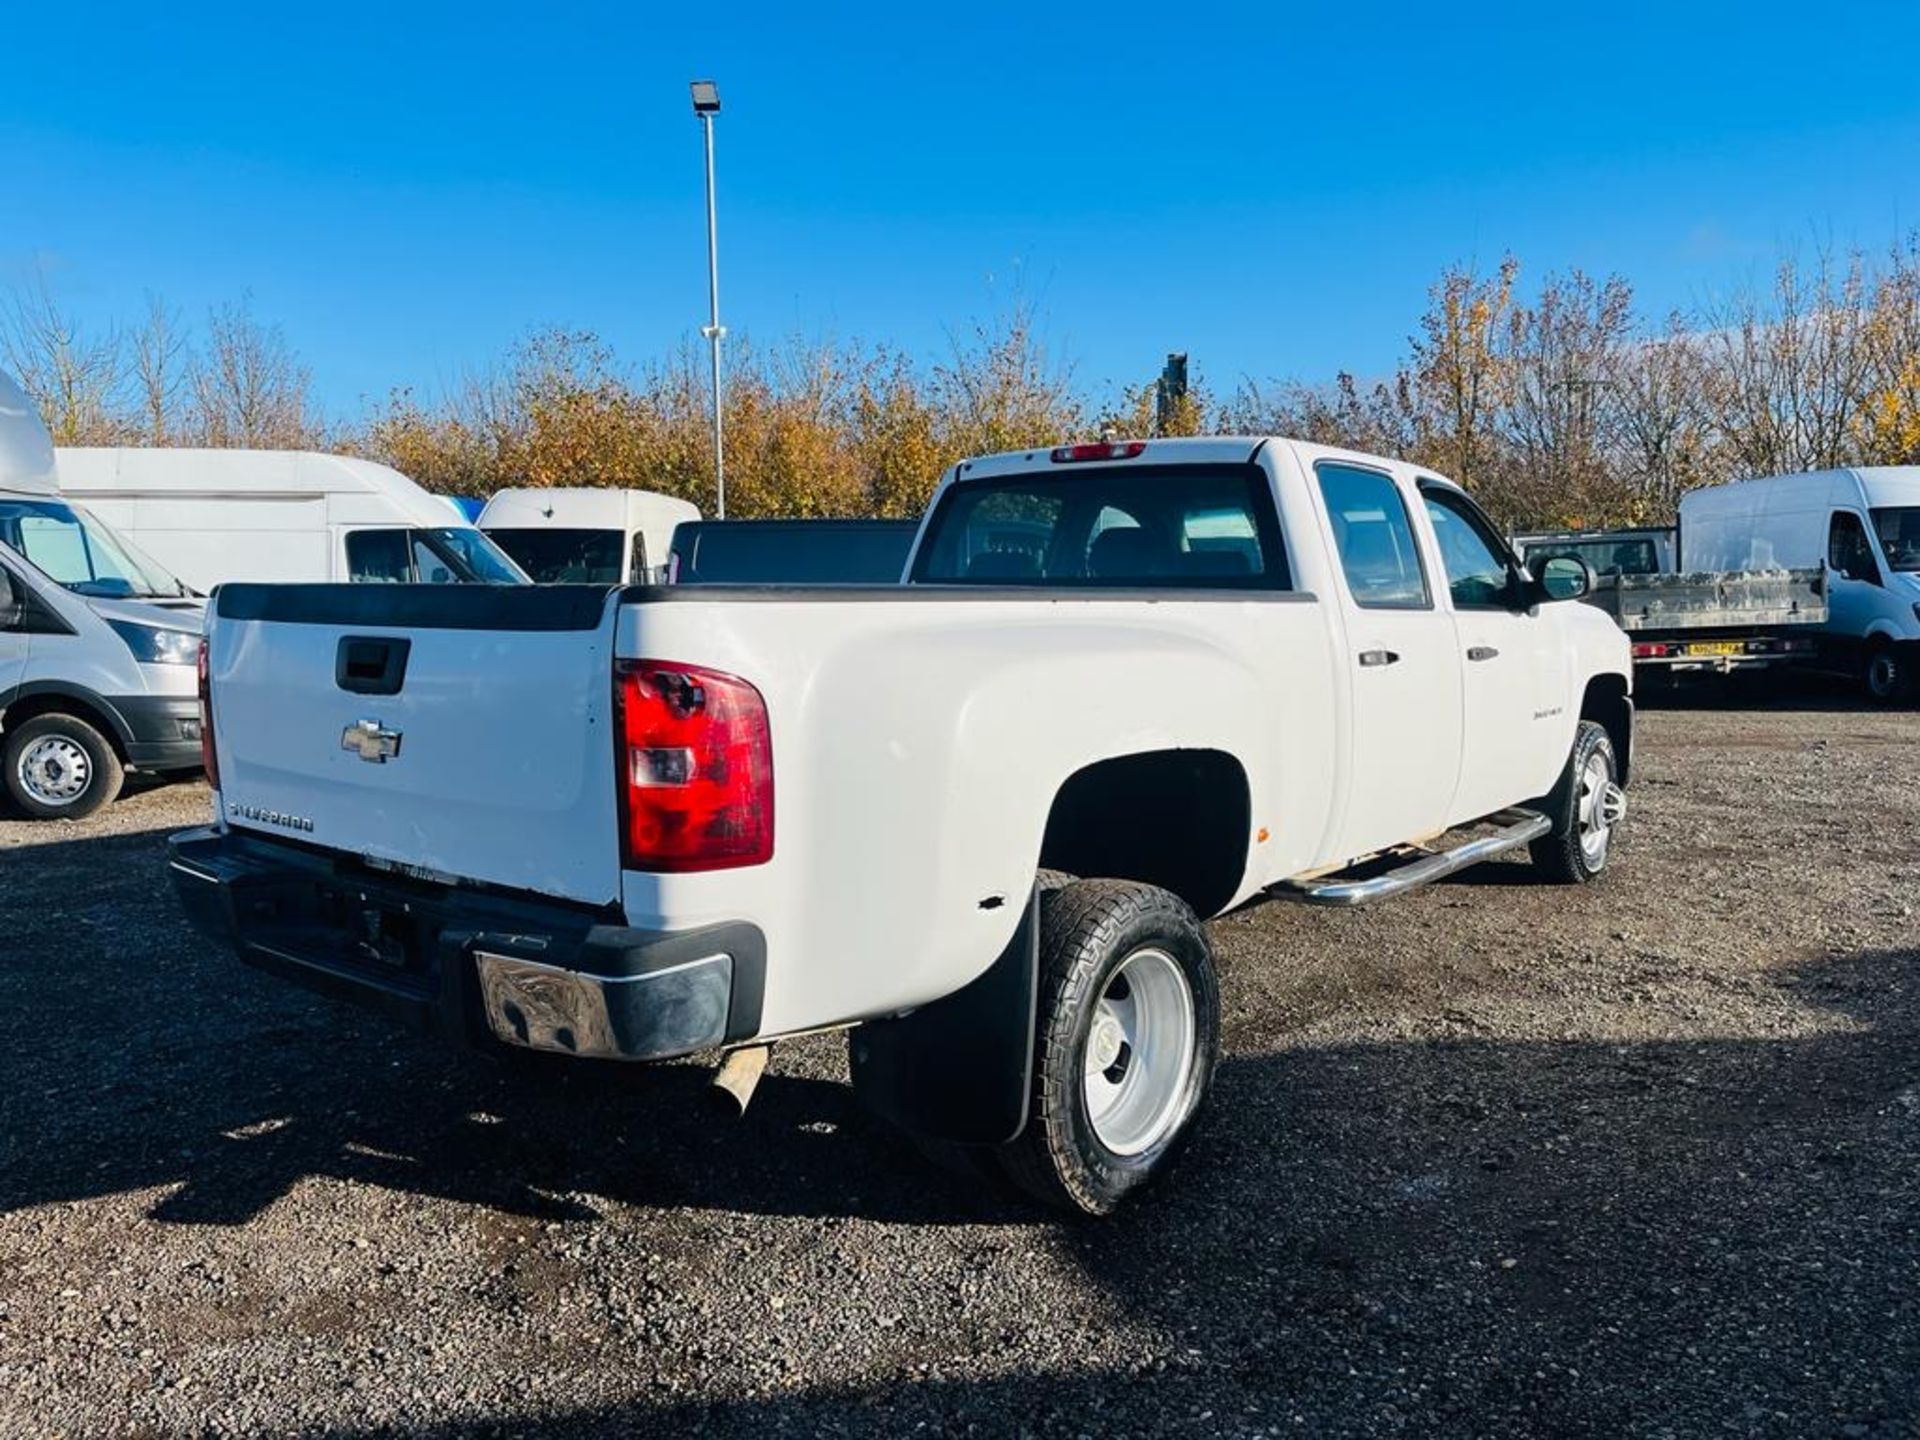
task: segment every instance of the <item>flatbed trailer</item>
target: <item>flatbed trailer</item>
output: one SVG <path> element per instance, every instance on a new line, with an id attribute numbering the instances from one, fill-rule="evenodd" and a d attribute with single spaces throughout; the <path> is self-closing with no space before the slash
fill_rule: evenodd
<path id="1" fill-rule="evenodd" d="M 1582 558 L 1596 574 L 1585 601 L 1610 615 L 1629 638 L 1636 674 L 1652 679 L 1758 670 L 1811 660 L 1817 652 L 1817 632 L 1829 617 L 1824 569 L 1674 570 L 1679 547 L 1672 529 L 1634 529 L 1517 536 L 1515 543 L 1529 564 L 1549 555 Z"/>

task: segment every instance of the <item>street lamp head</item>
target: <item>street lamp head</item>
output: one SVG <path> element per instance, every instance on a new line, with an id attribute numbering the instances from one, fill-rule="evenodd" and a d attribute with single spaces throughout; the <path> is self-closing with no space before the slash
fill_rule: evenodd
<path id="1" fill-rule="evenodd" d="M 692 105 L 696 115 L 705 116 L 719 113 L 721 107 L 716 83 L 711 80 L 694 80 L 690 86 Z"/>

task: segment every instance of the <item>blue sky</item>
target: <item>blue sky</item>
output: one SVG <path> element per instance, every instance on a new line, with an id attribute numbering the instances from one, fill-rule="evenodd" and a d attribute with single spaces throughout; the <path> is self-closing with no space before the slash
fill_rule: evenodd
<path id="1" fill-rule="evenodd" d="M 1882 247 L 1920 222 L 1920 5 L 1856 4 L 1823 10 L 1755 3 L 1489 8 L 1432 5 L 959 7 L 517 6 L 30 5 L 5 20 L 10 61 L 0 92 L 0 286 L 43 268 L 56 294 L 85 318 L 134 317 L 152 290 L 191 314 L 249 291 L 258 315 L 283 324 L 336 416 L 405 382 L 433 391 L 548 322 L 597 330 L 633 361 L 679 345 L 705 318 L 702 170 L 686 81 L 718 78 L 723 318 L 757 336 L 880 337 L 932 356 L 971 321 L 1025 298 L 1087 392 L 1152 375 L 1166 350 L 1187 349 L 1212 383 L 1386 369 L 1401 351 L 1432 277 L 1444 263 L 1518 253 L 1530 273 L 1575 266 L 1628 274 L 1651 313 L 1695 303 L 1766 271 L 1784 246 Z"/>

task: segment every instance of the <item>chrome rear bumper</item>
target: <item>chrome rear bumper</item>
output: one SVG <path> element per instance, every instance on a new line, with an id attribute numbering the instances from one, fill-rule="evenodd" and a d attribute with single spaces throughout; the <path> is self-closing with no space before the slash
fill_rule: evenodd
<path id="1" fill-rule="evenodd" d="M 723 952 L 632 975 L 600 976 L 529 959 L 477 949 L 473 953 L 482 1007 L 492 1035 L 501 1042 L 526 1048 L 591 1058 L 649 1059 L 716 1047 L 725 1041 L 733 973 L 733 957 Z"/>

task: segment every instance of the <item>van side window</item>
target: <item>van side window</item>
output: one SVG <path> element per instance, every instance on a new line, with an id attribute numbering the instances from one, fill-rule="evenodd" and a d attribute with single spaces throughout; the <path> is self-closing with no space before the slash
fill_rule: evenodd
<path id="1" fill-rule="evenodd" d="M 1830 522 L 1828 559 L 1830 567 L 1848 579 L 1876 584 L 1880 583 L 1878 568 L 1862 522 L 1857 515 L 1849 511 L 1834 511 Z"/>
<path id="2" fill-rule="evenodd" d="M 1315 465 L 1315 474 L 1332 526 L 1339 556 L 1351 595 L 1359 606 L 1370 608 L 1431 608 L 1431 598 L 1404 502 L 1397 485 L 1384 473 L 1346 464 L 1323 463 Z"/>
<path id="3" fill-rule="evenodd" d="M 357 583 L 410 583 L 412 575 L 407 531 L 395 529 L 371 529 L 350 532 L 344 540 L 350 581 Z"/>

